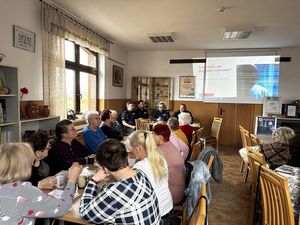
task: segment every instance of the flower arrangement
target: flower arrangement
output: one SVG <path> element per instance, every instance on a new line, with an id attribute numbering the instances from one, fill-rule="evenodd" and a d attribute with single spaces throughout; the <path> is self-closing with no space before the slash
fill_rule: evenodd
<path id="1" fill-rule="evenodd" d="M 28 94 L 29 92 L 29 90 L 25 87 L 24 87 L 20 89 L 21 95 L 20 100 L 22 100 L 24 94 Z"/>

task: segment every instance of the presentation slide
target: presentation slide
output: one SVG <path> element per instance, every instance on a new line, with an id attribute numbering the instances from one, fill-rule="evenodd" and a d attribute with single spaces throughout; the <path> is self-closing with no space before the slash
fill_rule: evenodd
<path id="1" fill-rule="evenodd" d="M 197 97 L 203 97 L 203 101 L 240 102 L 261 102 L 265 96 L 278 96 L 279 78 L 279 56 L 248 56 L 246 57 L 222 57 L 206 58 L 206 68 L 204 68 L 204 64 L 200 64 L 194 65 L 194 71 L 200 84 L 196 87 L 199 93 Z M 201 88 L 201 83 L 203 83 Z"/>

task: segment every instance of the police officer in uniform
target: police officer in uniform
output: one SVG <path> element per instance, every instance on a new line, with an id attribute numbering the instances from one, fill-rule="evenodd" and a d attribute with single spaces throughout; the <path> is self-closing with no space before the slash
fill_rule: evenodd
<path id="1" fill-rule="evenodd" d="M 130 134 L 131 133 L 135 130 L 135 119 L 138 119 L 138 115 L 136 111 L 135 109 L 134 111 L 134 103 L 132 102 L 127 102 L 126 104 L 127 110 L 126 110 L 121 114 L 121 118 L 123 126 L 124 126 L 126 133 Z"/>
<path id="2" fill-rule="evenodd" d="M 167 121 L 170 117 L 170 115 L 168 111 L 166 109 L 166 105 L 162 102 L 160 102 L 158 108 L 158 110 L 154 113 L 153 118 L 153 119 L 155 122 L 158 121 L 163 121 L 167 122 Z"/>
<path id="3" fill-rule="evenodd" d="M 147 110 L 148 109 L 143 108 L 145 107 L 144 101 L 143 100 L 139 100 L 138 102 L 138 106 L 137 110 L 138 118 L 148 119 L 149 118 L 149 114 Z"/>

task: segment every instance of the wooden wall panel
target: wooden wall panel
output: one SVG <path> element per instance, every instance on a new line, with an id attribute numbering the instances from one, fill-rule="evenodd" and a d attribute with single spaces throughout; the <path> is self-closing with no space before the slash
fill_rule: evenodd
<path id="1" fill-rule="evenodd" d="M 127 99 L 99 99 L 99 100 L 101 104 L 99 104 L 100 106 L 100 110 L 107 109 L 111 109 L 116 110 L 119 114 L 123 112 L 126 107 L 126 102 L 130 101 Z"/>

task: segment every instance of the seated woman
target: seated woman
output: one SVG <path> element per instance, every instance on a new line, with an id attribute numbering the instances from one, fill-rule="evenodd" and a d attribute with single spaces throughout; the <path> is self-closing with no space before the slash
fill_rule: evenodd
<path id="1" fill-rule="evenodd" d="M 60 199 L 44 194 L 41 190 L 34 186 L 29 182 L 25 182 L 31 175 L 32 166 L 36 158 L 30 145 L 26 143 L 17 143 L 13 144 L 0 145 L 0 188 L 1 192 L 0 197 L 1 210 L 0 217 L 0 225 L 25 224 L 34 224 L 36 218 L 60 217 L 67 213 L 72 205 L 74 193 L 75 193 L 75 184 L 79 175 L 83 169 L 78 163 L 74 163 L 69 170 L 69 178 L 61 199 Z"/>
<path id="2" fill-rule="evenodd" d="M 183 199 L 184 195 L 186 176 L 186 170 L 184 160 L 176 148 L 169 140 L 170 134 L 170 130 L 166 124 L 159 123 L 154 126 L 153 130 L 154 134 L 154 138 L 159 149 L 162 154 L 165 158 L 168 166 L 168 181 L 170 190 L 172 195 L 173 203 L 176 204 L 180 203 Z"/>
<path id="3" fill-rule="evenodd" d="M 288 175 L 288 184 L 291 198 L 292 204 L 294 210 L 295 224 L 296 225 L 298 224 L 300 207 L 300 154 L 300 135 L 298 134 L 293 137 L 290 142 L 290 147 L 289 149 L 290 157 L 286 165 L 283 165 L 277 168 L 276 171 L 289 174 Z"/>
<path id="4" fill-rule="evenodd" d="M 288 159 L 289 159 L 289 142 L 293 137 L 295 134 L 293 130 L 291 128 L 287 127 L 280 127 L 276 129 L 275 129 L 272 134 L 273 143 L 265 144 L 264 143 L 258 146 L 253 146 L 254 149 L 262 153 L 265 157 L 266 162 L 272 170 L 280 166 L 286 164 Z M 239 152 L 243 160 L 247 163 L 248 163 L 248 159 L 247 152 L 246 148 L 241 148 Z"/>
<path id="5" fill-rule="evenodd" d="M 43 159 L 47 157 L 49 149 L 51 148 L 49 142 L 49 138 L 47 134 L 48 133 L 40 132 L 36 132 L 24 138 L 23 139 L 24 142 L 28 142 L 32 147 L 33 150 L 36 157 L 35 161 L 32 167 L 31 177 L 27 180 L 32 183 L 32 185 L 36 186 L 41 189 L 51 189 L 55 188 L 56 180 L 54 176 L 49 176 L 50 172 L 50 170 L 49 166 Z"/>
<path id="6" fill-rule="evenodd" d="M 82 165 L 87 163 L 87 155 L 94 153 L 90 151 L 76 139 L 77 133 L 72 121 L 65 119 L 56 124 L 55 131 L 57 140 L 52 144 L 51 149 L 47 158 L 46 157 L 46 161 L 50 167 L 50 175 L 54 175 L 63 170 L 67 170 L 71 166 L 73 162 L 77 162 Z"/>
<path id="7" fill-rule="evenodd" d="M 177 131 L 178 134 L 179 129 L 185 138 L 187 142 L 187 139 L 185 135 L 181 130 L 179 127 L 179 123 L 177 118 L 175 117 L 173 117 L 169 118 L 167 123 L 170 130 L 171 131 L 170 140 L 173 143 L 180 153 L 184 160 L 186 160 L 188 156 L 189 152 L 189 148 L 188 144 L 187 144 L 178 137 L 174 131 Z"/>
<path id="8" fill-rule="evenodd" d="M 79 211 L 81 217 L 87 222 L 95 224 L 149 224 L 159 225 L 161 220 L 160 217 L 157 198 L 151 184 L 144 173 L 138 170 L 131 169 L 128 165 L 128 154 L 125 145 L 118 140 L 108 139 L 97 147 L 96 160 L 101 167 L 87 184 L 80 202 Z M 111 177 L 116 181 L 112 182 L 108 182 L 109 177 Z M 99 189 L 97 186 L 100 181 L 102 186 Z"/>
<path id="9" fill-rule="evenodd" d="M 144 131 L 139 130 L 132 133 L 129 137 L 129 143 L 132 151 L 136 156 L 138 161 L 133 168 L 138 169 L 144 172 L 147 176 L 155 192 L 158 199 L 159 206 L 160 212 L 164 225 L 166 225 L 170 223 L 169 213 L 173 207 L 172 195 L 171 194 L 168 185 L 168 169 L 166 161 L 159 151 L 156 144 L 152 133 Z"/>
<path id="10" fill-rule="evenodd" d="M 276 129 L 275 129 L 273 133 L 272 134 L 272 138 L 274 142 L 270 144 L 263 144 L 259 146 L 259 152 L 263 153 L 265 157 L 265 159 L 271 169 L 275 169 L 279 166 L 286 164 L 289 158 L 289 143 L 295 134 L 293 130 L 294 129 L 292 129 L 288 127 L 280 127 Z"/>
<path id="11" fill-rule="evenodd" d="M 191 118 L 190 114 L 185 112 L 181 112 L 178 116 L 179 117 L 178 121 L 180 126 L 179 127 L 183 132 L 186 136 L 190 145 L 191 142 L 192 140 L 192 135 L 194 131 L 194 129 L 191 125 L 190 127 L 191 122 Z"/>
<path id="12" fill-rule="evenodd" d="M 86 121 L 88 125 L 83 129 L 83 135 L 85 144 L 88 149 L 94 152 L 96 151 L 97 146 L 107 139 L 107 138 L 103 132 L 100 128 L 100 120 L 99 113 L 96 111 L 88 111 L 85 115 Z"/>
<path id="13" fill-rule="evenodd" d="M 100 120 L 103 121 L 100 128 L 101 128 L 102 131 L 108 138 L 113 139 L 122 140 L 123 138 L 118 130 L 111 126 L 116 122 L 116 117 L 114 117 L 112 116 L 112 112 L 108 109 L 106 109 L 102 111 L 100 116 Z"/>

